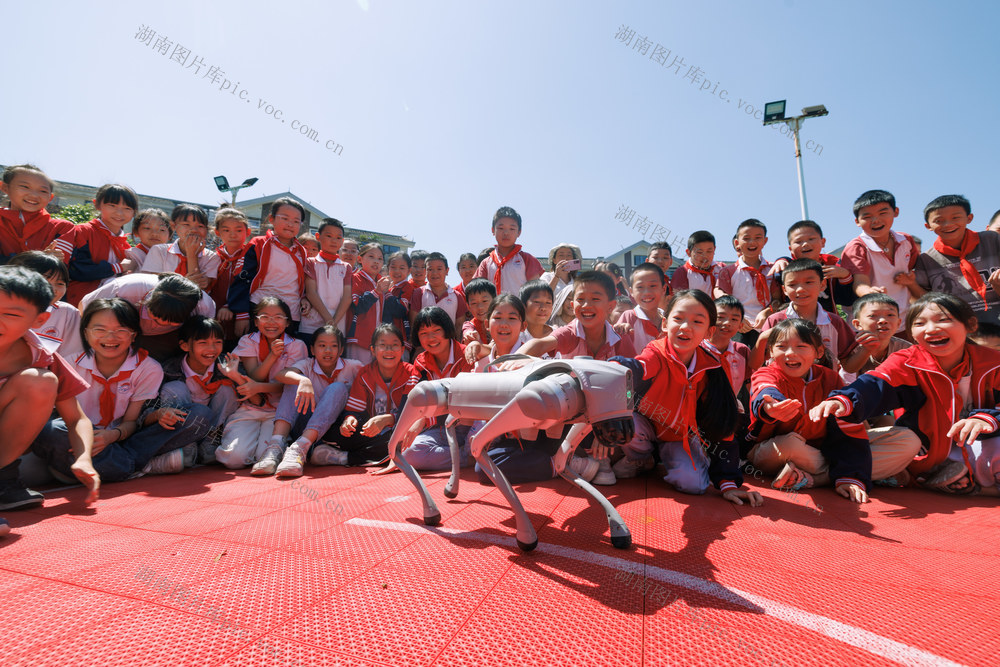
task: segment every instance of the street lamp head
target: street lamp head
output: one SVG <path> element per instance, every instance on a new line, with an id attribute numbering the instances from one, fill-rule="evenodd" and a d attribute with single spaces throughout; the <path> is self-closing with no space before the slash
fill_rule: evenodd
<path id="1" fill-rule="evenodd" d="M 228 179 L 223 175 L 221 175 L 214 178 L 216 186 L 220 192 L 225 192 L 230 190 Z"/>
<path id="2" fill-rule="evenodd" d="M 248 187 L 254 185 L 259 179 L 256 177 L 252 177 L 254 178 L 249 178 L 244 181 L 242 185 L 245 187 Z"/>
<path id="3" fill-rule="evenodd" d="M 828 111 L 825 105 L 816 105 L 803 108 L 802 113 L 804 117 L 819 117 L 828 115 Z"/>
<path id="4" fill-rule="evenodd" d="M 785 117 L 786 100 L 782 100 L 781 101 L 777 101 L 766 103 L 764 109 L 764 125 L 783 121 Z"/>

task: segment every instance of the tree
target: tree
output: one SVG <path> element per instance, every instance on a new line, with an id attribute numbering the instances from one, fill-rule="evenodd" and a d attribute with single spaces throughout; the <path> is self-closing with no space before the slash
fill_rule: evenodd
<path id="1" fill-rule="evenodd" d="M 98 212 L 90 201 L 80 204 L 73 204 L 61 207 L 56 215 L 62 218 L 78 224 L 88 222 L 97 217 Z"/>

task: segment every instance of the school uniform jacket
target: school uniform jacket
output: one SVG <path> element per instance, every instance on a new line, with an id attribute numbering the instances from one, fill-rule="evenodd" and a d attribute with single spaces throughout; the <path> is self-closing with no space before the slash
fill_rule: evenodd
<path id="1" fill-rule="evenodd" d="M 32 214 L 3 207 L 0 211 L 0 264 L 6 264 L 14 254 L 31 250 L 45 250 L 53 241 L 74 229 L 75 225 L 70 221 L 51 217 L 51 215 L 44 209 Z M 73 246 L 62 243 L 60 248 L 68 257 Z"/>
<path id="2" fill-rule="evenodd" d="M 298 271 L 298 297 L 301 298 L 304 292 L 305 277 L 304 268 L 307 256 L 304 246 L 295 239 L 290 249 L 282 245 L 274 235 L 271 229 L 263 236 L 255 237 L 249 241 L 243 254 L 243 264 L 241 269 L 231 282 L 227 296 L 227 307 L 234 313 L 237 320 L 249 319 L 251 308 L 251 295 L 262 286 L 267 276 L 271 257 L 273 252 L 286 252 L 292 256 Z M 289 304 L 294 315 L 298 308 L 297 304 Z"/>
<path id="3" fill-rule="evenodd" d="M 394 374 L 387 384 L 382 378 L 376 361 L 372 361 L 360 371 L 352 386 L 344 412 L 356 416 L 360 424 L 377 415 L 375 409 L 376 389 L 381 386 L 387 397 L 387 413 L 392 414 L 397 422 L 406 400 L 406 396 L 419 380 L 418 373 L 413 365 L 401 361 Z"/>
<path id="4" fill-rule="evenodd" d="M 891 411 L 898 410 L 896 424 L 915 431 L 923 444 L 921 450 L 907 469 L 916 476 L 931 469 L 945 460 L 951 448 L 951 439 L 946 435 L 952 425 L 963 417 L 963 401 L 949 375 L 941 370 L 932 354 L 918 344 L 891 354 L 878 368 L 861 376 L 846 388 L 834 391 L 831 397 L 841 401 L 850 413 L 841 419 L 857 422 Z M 971 368 L 970 395 L 972 408 L 967 416 L 981 419 L 991 427 L 981 437 L 996 437 L 1000 423 L 1000 412 L 997 408 L 1000 384 L 1000 352 L 968 342 L 965 349 Z"/>
<path id="5" fill-rule="evenodd" d="M 661 338 L 665 335 L 661 327 L 653 323 L 646 315 L 639 306 L 635 307 L 622 313 L 617 323 L 625 323 L 632 327 L 631 337 L 634 350 L 638 352 L 644 349 L 647 344 L 653 340 Z M 658 309 L 660 318 L 663 318 L 663 311 Z"/>
<path id="6" fill-rule="evenodd" d="M 748 439 L 754 442 L 763 442 L 779 435 L 796 432 L 811 446 L 820 450 L 830 467 L 830 475 L 836 484 L 851 483 L 869 490 L 871 483 L 872 456 L 866 431 L 863 425 L 839 420 L 832 416 L 821 422 L 815 422 L 808 418 L 808 411 L 826 398 L 833 391 L 842 387 L 839 375 L 829 368 L 814 363 L 808 375 L 802 378 L 789 378 L 774 363 L 756 370 L 751 379 L 751 421 Z M 801 402 L 803 409 L 789 421 L 776 421 L 761 410 L 766 395 L 776 400 L 795 399 Z"/>
<path id="7" fill-rule="evenodd" d="M 410 338 L 409 310 L 412 297 L 415 288 L 412 282 L 405 280 L 395 284 L 390 291 L 384 298 L 382 315 L 381 319 L 382 323 L 394 324 L 404 335 L 406 349 L 412 349 L 412 344 Z"/>
<path id="8" fill-rule="evenodd" d="M 113 235 L 109 228 L 98 218 L 89 222 L 76 225 L 60 239 L 60 250 L 66 242 L 71 249 L 68 267 L 70 280 L 65 300 L 73 305 L 78 305 L 82 297 L 97 288 L 102 281 L 122 273 L 121 261 L 125 259 L 130 246 L 124 234 Z M 114 262 L 108 261 L 113 251 L 116 258 Z"/>
<path id="9" fill-rule="evenodd" d="M 354 272 L 352 279 L 352 303 L 353 317 L 347 333 L 347 342 L 360 345 L 365 348 L 370 346 L 372 336 L 381 319 L 385 295 L 377 290 L 377 278 L 372 278 L 364 269 Z"/>
<path id="10" fill-rule="evenodd" d="M 691 455 L 689 430 L 697 430 L 696 415 L 698 398 L 706 388 L 708 371 L 721 368 L 721 361 L 701 345 L 696 348 L 691 370 L 678 360 L 666 338 L 650 342 L 634 359 L 615 357 L 608 359 L 629 368 L 633 373 L 638 412 L 650 420 L 656 432 L 656 439 L 661 442 L 683 442 L 685 450 Z M 739 446 L 730 435 L 729 439 L 706 451 L 709 461 L 709 478 L 720 491 L 739 488 L 744 481 L 739 468 Z"/>

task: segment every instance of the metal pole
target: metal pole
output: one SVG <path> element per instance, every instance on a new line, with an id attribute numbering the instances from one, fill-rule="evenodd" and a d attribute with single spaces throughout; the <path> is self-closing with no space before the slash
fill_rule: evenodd
<path id="1" fill-rule="evenodd" d="M 801 211 L 803 220 L 809 220 L 808 214 L 804 180 L 804 176 L 800 143 L 799 136 L 799 131 L 801 124 L 801 118 L 797 117 L 792 119 L 792 127 L 794 135 L 795 152 L 796 156 L 798 171 L 798 183 L 799 187 Z"/>

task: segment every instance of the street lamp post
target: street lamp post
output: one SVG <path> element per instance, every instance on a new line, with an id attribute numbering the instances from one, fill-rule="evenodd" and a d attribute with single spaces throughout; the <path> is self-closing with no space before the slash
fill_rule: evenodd
<path id="1" fill-rule="evenodd" d="M 801 148 L 799 134 L 802 124 L 806 118 L 819 117 L 828 115 L 828 111 L 824 105 L 818 105 L 802 108 L 802 115 L 789 118 L 785 118 L 785 100 L 765 104 L 763 123 L 765 126 L 776 123 L 785 123 L 793 133 L 798 175 L 798 181 L 801 211 L 803 220 L 809 220 L 805 187 Z"/>
<path id="2" fill-rule="evenodd" d="M 255 177 L 246 179 L 241 185 L 230 187 L 228 180 L 223 174 L 214 178 L 217 187 L 220 192 L 232 192 L 232 205 L 235 206 L 238 191 L 244 188 L 254 185 L 259 179 Z"/>

